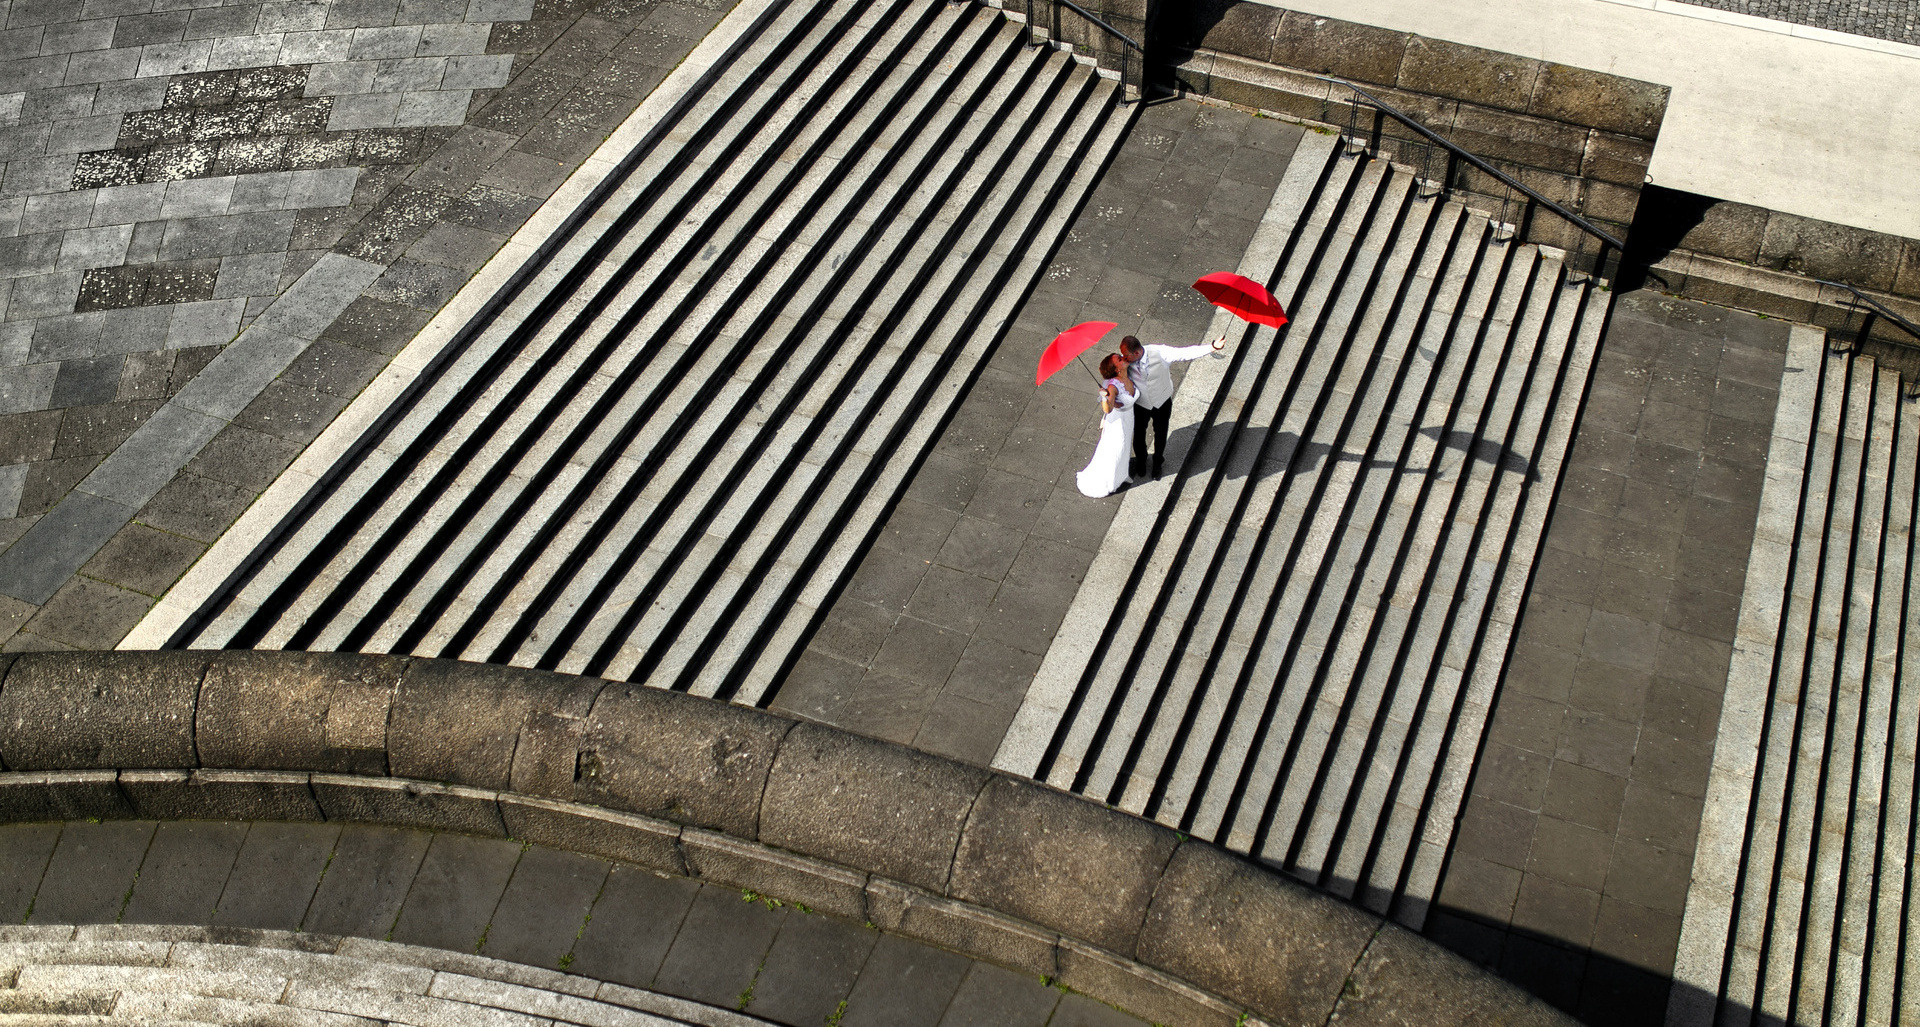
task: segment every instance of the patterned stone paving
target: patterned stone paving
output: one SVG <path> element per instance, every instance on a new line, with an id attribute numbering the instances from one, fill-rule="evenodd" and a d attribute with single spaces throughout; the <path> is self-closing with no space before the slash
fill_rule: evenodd
<path id="1" fill-rule="evenodd" d="M 724 0 L 15 0 L 0 0 L 0 433 L 0 595 L 0 637 L 8 650 L 109 647 L 601 141 L 732 4 Z"/>
<path id="2" fill-rule="evenodd" d="M 1692 5 L 1899 42 L 1920 44 L 1920 3 L 1915 0 L 1685 0 Z"/>

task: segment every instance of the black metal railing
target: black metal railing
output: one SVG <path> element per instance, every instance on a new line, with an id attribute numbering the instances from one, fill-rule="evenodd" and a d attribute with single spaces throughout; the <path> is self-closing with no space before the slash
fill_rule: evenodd
<path id="1" fill-rule="evenodd" d="M 1411 116 L 1347 80 L 1317 75 L 1318 80 L 1349 89 L 1355 98 L 1349 102 L 1348 121 L 1342 135 L 1343 142 L 1378 151 L 1386 149 L 1377 124 L 1364 136 L 1359 128 L 1359 112 L 1363 106 L 1372 108 L 1416 133 L 1418 140 L 1400 140 L 1402 162 L 1412 163 L 1405 151 L 1418 147 L 1422 150 L 1420 180 L 1429 185 L 1440 183 L 1435 194 L 1449 190 L 1454 177 L 1454 161 L 1462 161 L 1503 185 L 1498 226 L 1508 238 L 1525 236 L 1535 206 L 1555 214 L 1580 231 L 1567 267 L 1610 282 L 1618 268 L 1626 243 L 1579 214 L 1554 201 L 1448 139 Z M 1446 154 L 1441 176 L 1436 180 L 1431 171 L 1436 148 Z M 1587 247 L 1590 239 L 1596 245 L 1590 256 Z M 1331 89 L 1326 102 L 1332 104 Z"/>
<path id="2" fill-rule="evenodd" d="M 1123 99 L 1134 99 L 1144 87 L 1144 49 L 1141 44 L 1091 11 L 1070 0 L 1041 0 L 1049 9 L 1048 39 L 1062 41 L 1062 8 L 1068 9 L 1121 44 L 1117 50 L 1120 64 L 1119 71 L 1123 88 Z M 1030 45 L 1038 45 L 1039 41 L 1035 35 L 1035 0 L 1026 0 L 1026 28 Z M 1133 74 L 1137 60 L 1142 77 L 1141 81 L 1136 81 Z"/>
<path id="3" fill-rule="evenodd" d="M 1870 337 L 1876 323 L 1883 321 L 1905 333 L 1912 341 L 1906 344 L 1920 348 L 1920 327 L 1854 286 L 1841 282 L 1815 278 L 1817 284 L 1843 290 L 1851 296 L 1847 304 L 1848 314 L 1842 327 L 1844 332 L 1851 335 L 1855 343 Z M 1904 373 L 1902 378 L 1908 378 L 1907 387 L 1909 396 L 1920 395 L 1920 376 L 1910 377 Z M 1861 326 L 1856 330 L 1852 328 L 1853 316 L 1862 313 Z M 1861 308 L 1864 303 L 1864 315 Z"/>

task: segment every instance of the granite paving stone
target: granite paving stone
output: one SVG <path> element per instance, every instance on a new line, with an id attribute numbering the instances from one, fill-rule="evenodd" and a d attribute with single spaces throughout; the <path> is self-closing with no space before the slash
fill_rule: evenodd
<path id="1" fill-rule="evenodd" d="M 776 934 L 790 914 L 785 908 L 774 908 L 742 898 L 741 893 L 709 884 L 701 886 L 650 987 L 654 990 L 732 1009 L 747 1000 Z"/>
<path id="2" fill-rule="evenodd" d="M 352 825 L 342 827 L 329 862 L 300 928 L 315 933 L 384 938 L 392 928 L 430 844 L 432 836 L 390 828 Z"/>
<path id="3" fill-rule="evenodd" d="M 132 889 L 139 868 L 154 835 L 156 825 L 150 822 L 127 821 L 92 824 L 69 824 L 62 830 L 25 922 L 55 924 L 116 923 Z"/>
<path id="4" fill-rule="evenodd" d="M 819 915 L 788 915 L 766 956 L 755 982 L 751 1001 L 744 1008 L 750 1014 L 789 1024 L 828 1023 L 847 997 L 880 937 L 878 931 Z"/>
<path id="5" fill-rule="evenodd" d="M 291 931 L 299 929 L 326 869 L 341 827 L 327 824 L 253 823 L 250 827 L 210 922 L 217 925 Z"/>
<path id="6" fill-rule="evenodd" d="M 608 880 L 612 867 L 605 860 L 533 846 L 522 852 L 511 879 L 492 915 L 481 954 L 544 968 L 560 968 L 587 924 L 587 919 Z"/>
<path id="7" fill-rule="evenodd" d="M 573 946 L 571 971 L 637 987 L 650 987 L 701 886 L 698 882 L 658 874 L 628 866 L 614 866 L 593 906 L 593 914 Z M 669 929 L 636 935 L 621 930 L 620 925 L 628 921 L 662 924 Z"/>
<path id="8" fill-rule="evenodd" d="M 345 240 L 390 189 L 448 144 L 437 175 L 414 183 L 439 195 L 407 240 L 378 258 L 382 268 L 438 223 L 491 236 L 437 233 L 378 294 L 421 306 L 359 340 L 370 352 L 390 356 L 450 294 L 463 276 L 527 218 L 588 150 L 645 95 L 645 90 L 595 91 L 589 73 L 665 0 L 620 6 L 569 35 L 591 5 L 563 5 L 542 16 L 542 33 L 500 33 L 505 50 L 487 52 L 496 29 L 534 17 L 531 0 L 292 3 L 163 6 L 90 0 L 49 6 L 33 21 L 0 34 L 0 52 L 21 49 L 0 75 L 0 148 L 11 155 L 0 182 L 0 306 L 45 361 L 99 360 L 169 348 L 222 347 L 255 322 L 289 333 L 270 301 L 293 285 L 326 248 Z M 272 398 L 246 422 L 304 442 L 379 368 L 359 358 L 330 372 L 317 389 Z M 5 387 L 5 409 L 27 412 L 55 402 L 104 402 L 107 365 L 39 369 Z M 512 132 L 452 137 L 471 112 L 492 124 L 513 105 L 486 92 L 511 84 L 515 51 L 533 58 L 566 39 L 534 75 L 545 104 Z M 39 510 L 56 504 L 91 468 L 32 464 L 14 474 Z M 130 399 L 177 394 L 205 359 L 161 373 L 146 366 L 123 377 Z M 660 63 L 676 64 L 719 15 L 704 11 L 648 30 L 681 32 Z M 387 106 L 361 129 L 326 131 L 356 116 L 336 106 L 335 95 L 371 95 Z M 502 156 L 536 127 L 557 160 L 524 152 L 502 164 Z M 119 320 L 70 320 L 71 314 L 171 308 L 172 322 L 127 314 Z M 314 339 L 343 314 L 342 306 L 293 332 Z M 568 113 L 558 132 L 537 119 L 558 103 Z M 255 397 L 232 395 L 222 418 L 237 418 Z M 0 538 L 24 537 L 27 527 L 9 525 Z M 347 289 L 339 303 L 350 306 L 364 284 Z M 475 185 L 485 175 L 516 192 Z"/>
<path id="9" fill-rule="evenodd" d="M 459 951 L 475 951 L 486 941 L 488 925 L 519 859 L 523 847 L 516 841 L 437 834 L 421 860 L 388 936 L 398 942 Z"/>
<path id="10" fill-rule="evenodd" d="M 189 923 L 205 921 L 213 914 L 248 832 L 245 824 L 189 821 L 159 823 L 141 866 L 141 878 L 134 885 L 120 921 L 124 923 Z"/>

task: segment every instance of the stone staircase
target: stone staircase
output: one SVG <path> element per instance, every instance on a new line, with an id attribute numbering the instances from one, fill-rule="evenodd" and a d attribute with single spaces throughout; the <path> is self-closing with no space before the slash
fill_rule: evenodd
<path id="1" fill-rule="evenodd" d="M 1914 972 L 1920 925 L 1913 915 L 1915 753 L 1920 731 L 1920 652 L 1911 615 L 1920 582 L 1914 575 L 1915 488 L 1920 475 L 1920 433 L 1912 400 L 1903 398 L 1898 374 L 1863 356 L 1827 353 L 1819 331 L 1798 328 L 1791 341 L 1682 934 L 1668 1023 L 1685 1025 L 1806 1023 L 1887 1025 L 1911 1021 L 1920 1003 L 1920 979 Z"/>
<path id="2" fill-rule="evenodd" d="M 791 2 L 773 9 L 738 45 L 710 88 L 686 101 L 595 217 L 598 241 L 575 244 L 373 429 L 293 522 L 171 640 L 174 645 L 411 653 L 559 669 L 757 702 L 777 679 L 855 553 L 866 526 L 882 518 L 1011 317 L 1127 127 L 1118 83 L 1054 47 L 1026 48 L 1020 28 L 995 9 L 923 0 Z"/>
<path id="3" fill-rule="evenodd" d="M 385 942 L 283 932 L 183 927 L 57 927 L 11 928 L 0 944 L 0 1026 L 19 1027 L 137 1024 L 273 1024 L 285 1027 L 362 1027 L 382 1023 L 428 1027 L 449 1024 L 541 1025 L 546 1024 L 623 1025 L 630 1027 L 753 1027 L 770 1021 L 666 995 L 477 956 Z"/>
<path id="4" fill-rule="evenodd" d="M 1126 579 L 1085 587 L 995 763 L 1247 853 L 1417 927 L 1434 889 L 1565 454 L 1611 294 L 1570 278 L 1558 253 L 1510 240 L 1484 215 L 1432 196 L 1405 171 L 1309 134 L 1273 201 L 1297 211 L 1261 264 L 1240 269 L 1267 282 L 1294 318 L 1284 333 L 1245 330 L 1217 394 L 1191 400 L 1205 409 L 1178 482 L 1115 519 L 1148 540 Z"/>

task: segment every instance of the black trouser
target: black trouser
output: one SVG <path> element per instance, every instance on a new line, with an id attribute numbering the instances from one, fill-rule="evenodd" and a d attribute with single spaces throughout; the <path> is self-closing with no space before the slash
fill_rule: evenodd
<path id="1" fill-rule="evenodd" d="M 1136 405 L 1134 409 L 1132 444 L 1132 471 L 1137 474 L 1147 469 L 1148 452 L 1147 431 L 1150 422 L 1153 433 L 1152 473 L 1157 476 L 1164 457 L 1164 452 L 1170 419 L 1171 400 L 1153 408 Z"/>

